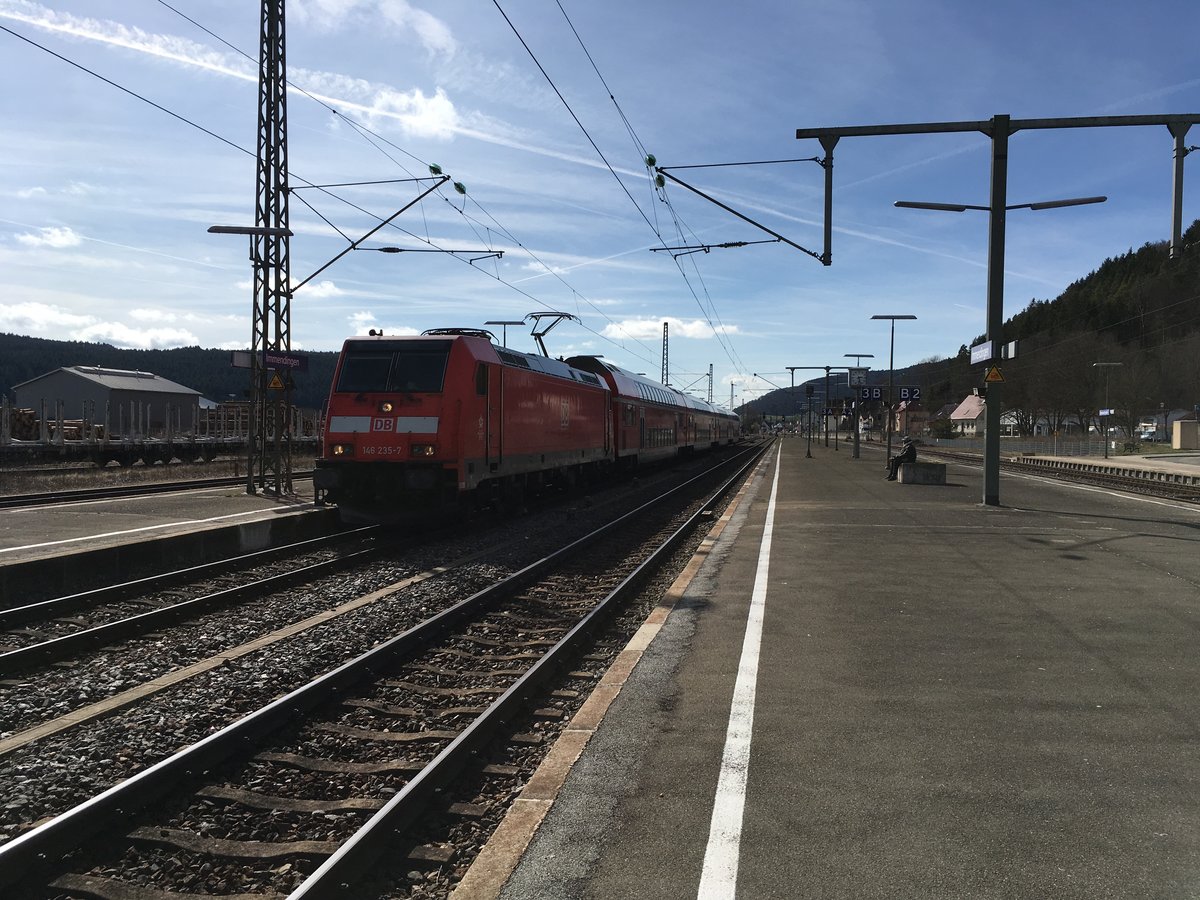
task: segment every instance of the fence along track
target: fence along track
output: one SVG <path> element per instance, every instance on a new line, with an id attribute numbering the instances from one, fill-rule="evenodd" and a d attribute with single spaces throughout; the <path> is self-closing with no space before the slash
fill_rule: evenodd
<path id="1" fill-rule="evenodd" d="M 1068 482 L 1105 487 L 1137 494 L 1195 502 L 1200 502 L 1200 476 L 1125 465 L 1115 462 L 1106 463 L 1026 456 L 1013 459 L 1001 459 L 1001 470 L 1038 475 Z M 980 455 L 923 447 L 920 455 L 978 466 L 983 464 Z"/>

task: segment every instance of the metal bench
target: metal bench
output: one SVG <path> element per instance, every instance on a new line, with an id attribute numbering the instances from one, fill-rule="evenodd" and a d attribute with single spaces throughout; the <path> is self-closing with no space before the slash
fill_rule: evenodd
<path id="1" fill-rule="evenodd" d="M 934 485 L 946 485 L 946 464 L 942 463 L 924 462 L 918 461 L 901 464 L 898 471 L 898 479 L 900 483 Z"/>

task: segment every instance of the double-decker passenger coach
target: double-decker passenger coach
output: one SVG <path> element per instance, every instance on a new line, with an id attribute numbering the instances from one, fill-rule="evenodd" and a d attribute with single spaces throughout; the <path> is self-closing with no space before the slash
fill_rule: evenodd
<path id="1" fill-rule="evenodd" d="M 657 383 L 645 376 L 629 372 L 599 357 L 577 356 L 566 360 L 567 364 L 597 374 L 611 390 L 615 458 L 618 463 L 627 466 L 662 460 L 731 442 L 740 435 L 740 420 L 736 415 L 676 389 Z"/>

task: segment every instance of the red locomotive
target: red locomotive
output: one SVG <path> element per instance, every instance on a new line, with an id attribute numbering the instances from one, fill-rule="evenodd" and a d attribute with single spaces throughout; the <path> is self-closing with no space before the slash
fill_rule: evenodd
<path id="1" fill-rule="evenodd" d="M 472 329 L 435 329 L 418 337 L 370 336 L 349 338 L 344 344 L 334 376 L 314 483 L 320 501 L 337 503 L 344 522 L 390 522 L 411 517 L 413 513 L 454 507 L 467 498 L 485 501 L 496 494 L 516 493 L 550 483 L 569 483 L 592 471 L 650 461 L 731 441 L 739 434 L 738 417 L 593 357 L 577 357 L 565 361 L 498 348 L 489 332 Z"/>

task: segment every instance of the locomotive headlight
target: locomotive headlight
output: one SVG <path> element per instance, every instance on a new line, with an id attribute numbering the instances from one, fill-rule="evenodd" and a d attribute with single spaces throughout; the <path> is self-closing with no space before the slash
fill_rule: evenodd
<path id="1" fill-rule="evenodd" d="M 413 443 L 410 448 L 411 455 L 414 457 L 431 457 L 436 455 L 436 444 L 419 444 Z"/>
<path id="2" fill-rule="evenodd" d="M 378 406 L 379 411 L 383 413 L 389 413 L 393 411 L 394 407 L 392 401 L 381 401 Z"/>
<path id="3" fill-rule="evenodd" d="M 331 448 L 331 454 L 336 457 L 349 456 L 353 456 L 353 445 L 347 444 L 334 444 Z"/>

